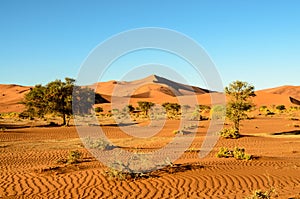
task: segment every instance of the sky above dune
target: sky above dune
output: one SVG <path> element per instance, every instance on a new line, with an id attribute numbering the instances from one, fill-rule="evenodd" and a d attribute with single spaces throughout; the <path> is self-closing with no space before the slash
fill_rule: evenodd
<path id="1" fill-rule="evenodd" d="M 157 27 L 171 29 L 190 37 L 204 49 L 215 64 L 224 85 L 238 79 L 251 83 L 258 89 L 287 85 L 300 85 L 300 1 L 295 0 L 279 1 L 236 1 L 232 0 L 226 1 L 206 1 L 196 0 L 184 1 L 168 0 L 160 1 L 156 0 L 150 1 L 136 0 L 120 1 L 85 1 L 69 0 L 61 1 L 57 0 L 47 1 L 30 0 L 26 1 L 8 0 L 1 0 L 0 5 L 0 64 L 1 68 L 0 83 L 5 84 L 11 83 L 25 85 L 44 84 L 55 79 L 62 79 L 66 77 L 76 78 L 84 61 L 97 45 L 117 34 L 133 29 L 147 27 Z M 151 67 L 156 64 L 167 65 L 179 74 L 183 75 L 189 84 L 205 87 L 205 82 L 199 75 L 195 75 L 188 62 L 168 53 L 148 49 L 121 57 L 113 63 L 99 80 L 103 81 L 123 79 L 124 75 L 138 66 Z M 168 77 L 168 72 L 162 72 L 154 66 L 153 70 L 148 70 L 136 77 L 137 80 L 153 73 Z"/>

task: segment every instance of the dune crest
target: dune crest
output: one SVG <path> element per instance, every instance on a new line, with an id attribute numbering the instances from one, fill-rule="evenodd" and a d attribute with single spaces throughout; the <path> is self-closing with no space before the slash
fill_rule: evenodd
<path id="1" fill-rule="evenodd" d="M 111 102 L 113 96 L 115 100 L 114 103 L 118 103 L 118 101 L 125 101 L 121 98 L 130 98 L 130 103 L 136 107 L 138 101 L 150 101 L 159 104 L 166 102 L 178 102 L 178 99 L 184 99 L 185 102 L 193 101 L 192 98 L 196 97 L 199 104 L 211 105 L 211 95 L 218 95 L 218 93 L 205 89 L 180 83 L 155 75 L 150 75 L 150 76 L 140 79 L 132 81 L 117 81 L 113 80 L 105 82 L 99 82 L 92 85 L 89 87 L 96 90 L 96 93 L 100 94 L 101 97 L 109 102 Z M 281 105 L 290 106 L 294 105 L 290 102 L 289 97 L 292 97 L 296 99 L 300 99 L 300 86 L 283 86 L 279 87 L 256 91 L 257 96 L 253 98 L 254 104 L 258 107 L 264 105 Z M 24 110 L 24 106 L 20 104 L 23 99 L 25 93 L 26 93 L 33 87 L 10 84 L 11 85 L 0 84 L 0 113 L 11 112 L 20 112 Z M 100 106 L 110 107 L 108 104 Z"/>

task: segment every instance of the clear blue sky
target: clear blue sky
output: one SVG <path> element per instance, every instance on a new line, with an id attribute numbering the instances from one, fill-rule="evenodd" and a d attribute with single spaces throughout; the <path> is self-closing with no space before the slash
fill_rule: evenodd
<path id="1" fill-rule="evenodd" d="M 300 85 L 300 1 L 296 0 L 244 1 L 237 0 L 219 1 L 209 0 L 205 1 L 197 0 L 193 1 L 159 0 L 135 0 L 120 1 L 108 0 L 89 1 L 77 0 L 25 0 L 0 0 L 0 83 L 11 83 L 27 85 L 43 84 L 58 78 L 62 80 L 65 76 L 76 78 L 81 64 L 87 56 L 99 43 L 120 32 L 135 28 L 150 27 L 159 27 L 172 29 L 187 35 L 199 43 L 208 53 L 216 65 L 225 85 L 232 81 L 237 79 L 250 82 L 259 89 L 284 85 Z M 106 75 L 104 79 L 119 79 L 120 75 L 116 66 L 116 73 L 112 72 Z M 202 86 L 200 81 L 191 79 L 191 84 Z M 178 67 L 179 72 L 185 68 Z"/>

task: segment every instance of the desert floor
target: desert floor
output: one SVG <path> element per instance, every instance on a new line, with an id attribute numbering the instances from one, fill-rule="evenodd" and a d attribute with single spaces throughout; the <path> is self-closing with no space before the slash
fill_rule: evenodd
<path id="1" fill-rule="evenodd" d="M 1 120 L 2 131 L 0 131 L 0 198 L 243 198 L 250 195 L 256 189 L 267 190 L 274 188 L 279 198 L 300 198 L 300 127 L 300 121 L 296 121 L 280 116 L 268 117 L 262 116 L 251 120 L 243 121 L 241 130 L 243 137 L 235 140 L 220 138 L 211 152 L 204 158 L 200 159 L 198 153 L 210 121 L 203 121 L 197 131 L 196 137 L 189 149 L 176 162 L 174 168 L 161 169 L 156 175 L 148 178 L 121 180 L 110 178 L 104 175 L 106 167 L 94 158 L 84 146 L 79 138 L 75 127 L 30 127 L 21 122 L 9 125 L 10 121 Z M 177 120 L 169 120 L 160 134 L 150 143 L 140 141 L 136 143 L 132 142 L 135 148 L 150 145 L 153 149 L 162 147 L 168 140 L 174 136 L 173 131 L 179 125 Z M 254 155 L 256 159 L 248 161 L 229 158 L 217 158 L 216 154 L 221 146 L 232 148 L 236 146 L 245 148 L 247 153 Z M 122 133 L 118 126 L 101 126 L 109 138 L 120 145 L 129 143 L 121 140 L 131 139 Z M 62 159 L 66 158 L 71 150 L 79 150 L 83 155 L 79 164 L 69 164 L 57 163 Z"/>

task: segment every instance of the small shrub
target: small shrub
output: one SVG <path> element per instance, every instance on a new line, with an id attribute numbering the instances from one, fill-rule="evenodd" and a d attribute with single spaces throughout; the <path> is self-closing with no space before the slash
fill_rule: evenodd
<path id="1" fill-rule="evenodd" d="M 188 149 L 184 152 L 199 152 L 201 150 L 197 148 L 192 148 L 194 147 Z"/>
<path id="2" fill-rule="evenodd" d="M 267 106 L 263 105 L 265 106 L 261 106 L 259 109 L 260 112 L 263 112 L 267 110 Z"/>
<path id="3" fill-rule="evenodd" d="M 190 133 L 189 131 L 183 130 L 175 130 L 174 129 L 173 134 L 177 135 L 178 134 L 182 135 L 186 135 Z"/>
<path id="4" fill-rule="evenodd" d="M 216 105 L 212 107 L 210 111 L 211 119 L 215 120 L 224 119 L 225 119 L 226 113 L 226 106 L 222 105 Z"/>
<path id="5" fill-rule="evenodd" d="M 245 149 L 243 148 L 241 148 L 235 147 L 233 151 L 233 155 L 235 159 L 236 158 L 238 160 L 251 160 L 252 158 L 252 156 L 248 154 L 245 153 Z"/>
<path id="6" fill-rule="evenodd" d="M 103 138 L 93 139 L 89 137 L 88 137 L 84 139 L 84 142 L 88 148 L 95 149 L 105 150 L 109 150 L 112 149 L 112 146 L 105 140 Z"/>
<path id="7" fill-rule="evenodd" d="M 261 190 L 257 190 L 253 191 L 252 195 L 245 198 L 246 199 L 270 199 L 273 194 L 274 192 L 275 194 L 275 191 L 272 187 L 269 191 L 265 191 L 265 192 Z"/>
<path id="8" fill-rule="evenodd" d="M 70 151 L 69 155 L 67 159 L 67 163 L 70 164 L 74 164 L 79 163 L 79 158 L 80 160 L 82 153 L 77 150 L 75 151 Z"/>
<path id="9" fill-rule="evenodd" d="M 115 179 L 115 178 L 119 180 L 125 180 L 129 178 L 130 176 L 129 177 L 128 173 L 123 173 L 123 172 L 113 168 L 110 168 L 105 171 L 105 176 L 109 178 L 110 179 Z"/>
<path id="10" fill-rule="evenodd" d="M 221 134 L 219 135 L 227 139 L 236 139 L 240 137 L 240 135 L 239 133 L 236 129 L 232 128 L 227 129 L 229 128 L 225 128 L 221 130 L 219 134 Z"/>
<path id="11" fill-rule="evenodd" d="M 275 113 L 267 109 L 266 112 L 266 116 L 273 115 L 275 115 Z"/>
<path id="12" fill-rule="evenodd" d="M 292 125 L 296 128 L 299 128 L 300 126 L 300 125 L 296 124 Z"/>
<path id="13" fill-rule="evenodd" d="M 286 109 L 285 105 L 279 105 L 275 107 L 277 108 L 276 109 L 280 111 L 286 110 Z"/>
<path id="14" fill-rule="evenodd" d="M 221 147 L 219 150 L 219 152 L 215 155 L 219 158 L 225 157 L 223 158 L 233 157 L 232 151 L 225 147 Z"/>
<path id="15" fill-rule="evenodd" d="M 97 113 L 103 112 L 103 108 L 101 107 L 96 107 L 95 110 L 96 114 Z"/>
<path id="16" fill-rule="evenodd" d="M 188 125 L 184 125 L 183 129 L 186 130 L 190 130 L 198 128 L 198 125 L 196 124 L 192 124 L 192 123 Z"/>
<path id="17" fill-rule="evenodd" d="M 141 178 L 149 178 L 150 176 L 150 170 L 142 170 L 138 172 L 133 169 L 133 167 L 136 165 L 132 162 L 127 162 L 127 163 L 119 161 L 114 161 L 111 165 L 112 166 L 105 170 L 104 175 L 111 179 L 113 178 L 119 180 L 126 180 L 133 179 L 133 180 Z M 140 158 L 137 156 L 135 156 L 133 159 Z"/>
<path id="18" fill-rule="evenodd" d="M 245 153 L 245 149 L 236 147 L 232 150 L 229 149 L 225 147 L 221 147 L 216 155 L 219 158 L 228 158 L 233 157 L 238 160 L 250 160 L 252 159 L 252 155 L 247 154 Z"/>

